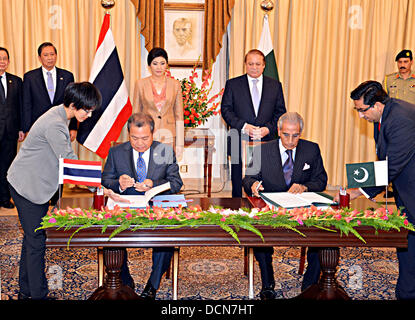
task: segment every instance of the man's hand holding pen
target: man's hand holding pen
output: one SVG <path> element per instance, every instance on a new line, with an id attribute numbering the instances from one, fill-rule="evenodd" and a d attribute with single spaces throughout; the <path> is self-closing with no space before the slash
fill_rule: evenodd
<path id="1" fill-rule="evenodd" d="M 142 183 L 138 182 L 134 183 L 134 187 L 136 191 L 145 192 L 152 188 L 153 186 L 153 181 L 149 179 L 145 179 Z"/>
<path id="2" fill-rule="evenodd" d="M 251 189 L 253 196 L 258 197 L 260 197 L 259 192 L 259 191 L 263 191 L 264 189 L 262 185 L 262 181 L 256 181 L 256 182 L 252 184 Z"/>
<path id="3" fill-rule="evenodd" d="M 135 179 L 125 174 L 124 174 L 120 176 L 119 181 L 121 191 L 123 191 L 127 189 L 127 188 L 134 187 L 136 191 L 142 192 L 146 192 L 147 191 L 153 187 L 153 181 L 150 179 L 146 179 L 142 182 L 136 182 Z"/>

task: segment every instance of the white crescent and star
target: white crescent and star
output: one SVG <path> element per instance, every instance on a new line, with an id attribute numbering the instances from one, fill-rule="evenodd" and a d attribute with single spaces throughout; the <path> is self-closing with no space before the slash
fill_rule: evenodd
<path id="1" fill-rule="evenodd" d="M 365 168 L 361 167 L 359 168 L 362 169 L 364 173 L 364 177 L 361 179 L 357 179 L 353 177 L 354 180 L 358 183 L 363 183 L 367 181 L 369 177 L 369 173 L 368 172 Z M 359 170 L 355 170 L 354 173 L 354 175 L 359 175 Z"/>

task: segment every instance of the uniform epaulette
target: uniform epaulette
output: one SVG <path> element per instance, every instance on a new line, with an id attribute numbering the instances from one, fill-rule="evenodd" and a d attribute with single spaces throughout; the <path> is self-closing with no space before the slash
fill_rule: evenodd
<path id="1" fill-rule="evenodd" d="M 399 73 L 397 72 L 396 72 L 386 75 L 387 78 L 392 77 L 398 78 L 399 77 Z"/>

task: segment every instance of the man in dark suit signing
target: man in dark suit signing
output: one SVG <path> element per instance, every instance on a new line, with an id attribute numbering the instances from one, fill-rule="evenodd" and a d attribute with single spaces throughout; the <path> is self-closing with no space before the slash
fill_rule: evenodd
<path id="1" fill-rule="evenodd" d="M 49 42 L 44 42 L 38 48 L 38 57 L 41 67 L 30 71 L 24 74 L 23 81 L 23 98 L 22 131 L 26 134 L 36 120 L 53 106 L 59 105 L 63 103 L 63 98 L 65 89 L 68 84 L 75 81 L 72 73 L 66 70 L 56 67 L 57 57 L 57 51 L 55 46 Z M 77 123 L 76 119 L 72 119 L 69 126 L 71 141 L 75 141 L 77 129 Z"/>
<path id="2" fill-rule="evenodd" d="M 130 141 L 111 148 L 109 152 L 102 176 L 102 185 L 118 193 L 127 195 L 142 194 L 152 188 L 170 181 L 170 194 L 178 193 L 183 185 L 173 148 L 169 145 L 153 141 L 154 121 L 150 115 L 143 113 L 134 113 L 128 120 L 127 125 Z M 174 248 L 163 247 L 153 248 L 152 258 L 153 262 L 151 275 L 141 295 L 142 298 L 149 299 L 155 299 L 156 292 L 159 287 L 162 275 L 166 272 L 170 263 L 173 253 Z M 134 283 L 128 269 L 127 261 L 127 252 L 125 251 L 125 257 L 121 272 L 121 277 L 124 285 L 134 287 Z"/>
<path id="3" fill-rule="evenodd" d="M 8 169 L 17 153 L 17 142 L 22 141 L 24 136 L 21 130 L 22 80 L 18 77 L 7 72 L 6 71 L 9 65 L 9 53 L 6 48 L 0 47 L 0 207 L 11 209 L 15 207 L 10 200 L 10 192 L 6 178 Z"/>
<path id="4" fill-rule="evenodd" d="M 279 139 L 258 146 L 254 149 L 252 161 L 247 169 L 243 184 L 245 191 L 250 195 L 259 196 L 258 191 L 300 193 L 309 191 L 314 192 L 324 191 L 327 184 L 327 174 L 324 167 L 319 147 L 316 143 L 300 139 L 304 124 L 303 118 L 297 112 L 287 112 L 280 117 L 278 123 L 278 131 Z M 260 299 L 275 299 L 273 268 L 272 261 L 273 247 L 259 247 L 254 249 L 254 254 L 260 266 L 262 282 L 262 289 L 260 293 Z M 309 248 L 307 254 L 308 267 L 303 279 L 302 290 L 313 284 L 317 283 L 320 275 L 320 266 L 318 256 L 318 248 Z"/>
<path id="5" fill-rule="evenodd" d="M 389 97 L 378 81 L 367 81 L 362 83 L 350 93 L 354 104 L 354 109 L 358 112 L 359 117 L 373 123 L 380 123 L 378 135 L 375 137 L 377 159 L 388 161 L 388 179 L 392 184 L 396 207 L 401 207 L 411 223 L 415 225 L 415 105 L 402 100 Z M 396 249 L 399 263 L 399 275 L 396 286 L 395 293 L 397 299 L 415 299 L 415 232 L 408 232 L 408 247 Z M 363 194 L 367 198 L 372 199 L 386 189 L 383 187 L 366 187 L 348 190 L 351 200 Z M 333 199 L 338 202 L 339 194 Z"/>
<path id="6" fill-rule="evenodd" d="M 265 66 L 265 57 L 263 53 L 257 49 L 253 49 L 246 54 L 245 59 L 246 74 L 227 81 L 221 103 L 221 113 L 224 120 L 230 129 L 228 135 L 228 154 L 231 158 L 232 197 L 242 197 L 242 170 L 241 147 L 241 140 L 257 140 L 268 141 L 276 139 L 276 131 L 278 118 L 286 111 L 281 83 L 274 79 L 264 76 L 263 73 Z"/>

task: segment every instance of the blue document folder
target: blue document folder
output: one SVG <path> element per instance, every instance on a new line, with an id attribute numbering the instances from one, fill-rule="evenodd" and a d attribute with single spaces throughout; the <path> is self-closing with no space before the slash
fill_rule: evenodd
<path id="1" fill-rule="evenodd" d="M 155 206 L 164 208 L 173 207 L 177 207 L 182 204 L 182 207 L 187 207 L 187 202 L 184 195 L 180 194 L 181 195 L 161 195 L 155 196 L 152 200 L 153 206 Z"/>

